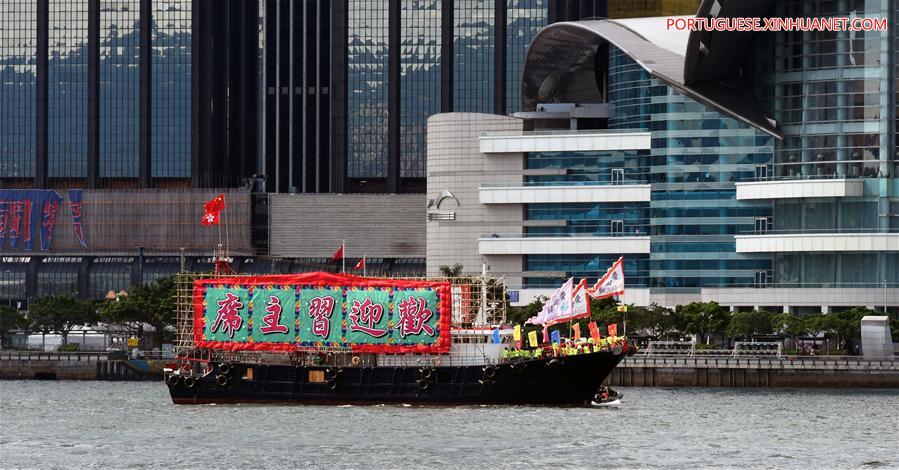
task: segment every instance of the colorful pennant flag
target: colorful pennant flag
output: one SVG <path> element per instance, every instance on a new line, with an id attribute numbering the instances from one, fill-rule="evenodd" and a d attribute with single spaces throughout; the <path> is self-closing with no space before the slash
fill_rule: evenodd
<path id="1" fill-rule="evenodd" d="M 572 326 L 573 336 L 575 340 L 579 340 L 581 337 L 580 327 L 579 323 L 574 323 Z"/>
<path id="2" fill-rule="evenodd" d="M 617 306 L 617 311 L 626 313 L 628 310 L 628 308 L 626 304 L 622 304 Z"/>
<path id="3" fill-rule="evenodd" d="M 593 340 L 598 343 L 601 339 L 601 335 L 600 334 L 599 329 L 595 321 L 591 321 L 588 325 L 589 331 L 590 331 L 590 335 Z"/>
<path id="4" fill-rule="evenodd" d="M 498 344 L 502 342 L 501 341 L 500 330 L 497 328 L 493 330 L 492 335 L 492 339 L 494 344 Z"/>
<path id="5" fill-rule="evenodd" d="M 521 325 L 515 325 L 513 332 L 513 339 L 516 341 L 521 341 Z"/>
<path id="6" fill-rule="evenodd" d="M 595 299 L 601 299 L 623 294 L 625 290 L 625 283 L 623 269 L 623 257 L 620 257 L 597 283 L 592 288 L 588 290 L 588 294 Z"/>
<path id="7" fill-rule="evenodd" d="M 613 336 L 611 337 L 617 336 L 617 323 L 614 323 L 607 326 L 609 336 Z"/>
<path id="8" fill-rule="evenodd" d="M 551 342 L 554 344 L 560 344 L 561 342 L 560 332 L 557 330 L 551 332 Z"/>
<path id="9" fill-rule="evenodd" d="M 554 292 L 546 302 L 538 315 L 527 320 L 525 324 L 544 324 L 551 325 L 560 321 L 567 321 L 571 316 L 572 306 L 571 297 L 573 286 L 573 278 L 571 278 L 558 289 Z M 565 320 L 558 320 L 563 317 Z"/>
<path id="10" fill-rule="evenodd" d="M 545 325 L 544 325 L 542 330 L 543 336 L 542 334 L 542 339 L 544 343 L 548 343 L 550 340 L 548 329 L 549 328 Z"/>
<path id="11" fill-rule="evenodd" d="M 528 336 L 530 347 L 535 348 L 539 345 L 537 337 L 537 332 L 536 330 L 528 332 Z"/>

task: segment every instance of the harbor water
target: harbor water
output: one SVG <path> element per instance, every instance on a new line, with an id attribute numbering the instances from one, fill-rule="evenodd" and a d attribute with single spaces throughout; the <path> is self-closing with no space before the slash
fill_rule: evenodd
<path id="1" fill-rule="evenodd" d="M 844 390 L 838 391 L 771 389 L 621 388 L 625 398 L 619 407 L 417 407 L 395 406 L 342 407 L 304 406 L 172 405 L 162 383 L 0 381 L 0 468 L 354 468 L 573 468 L 666 467 L 899 468 L 899 390 Z"/>

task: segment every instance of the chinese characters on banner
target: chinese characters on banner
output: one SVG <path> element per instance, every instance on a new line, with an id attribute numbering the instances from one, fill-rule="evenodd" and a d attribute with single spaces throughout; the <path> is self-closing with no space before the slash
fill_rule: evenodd
<path id="1" fill-rule="evenodd" d="M 59 210 L 64 200 L 55 190 L 0 189 L 0 252 L 5 249 L 33 251 L 36 244 L 42 252 L 51 250 L 53 236 Z M 68 193 L 75 237 L 82 246 L 87 247 L 82 220 L 83 195 L 81 190 L 69 188 Z"/>
<path id="2" fill-rule="evenodd" d="M 449 347 L 450 289 L 448 284 L 437 282 L 370 279 L 326 273 L 310 273 L 301 275 L 271 276 L 201 280 L 195 284 L 195 339 L 198 346 L 235 350 L 292 350 L 298 348 L 316 349 L 337 346 L 365 352 L 415 352 L 430 353 L 447 352 Z"/>

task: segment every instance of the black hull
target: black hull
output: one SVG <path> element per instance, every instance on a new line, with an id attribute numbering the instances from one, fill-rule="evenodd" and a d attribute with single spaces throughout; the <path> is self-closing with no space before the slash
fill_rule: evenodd
<path id="1" fill-rule="evenodd" d="M 570 405 L 589 404 L 599 386 L 624 357 L 624 353 L 599 352 L 588 354 L 505 363 L 494 366 L 470 366 L 404 367 L 374 366 L 345 367 L 270 365 L 232 363 L 226 379 L 217 371 L 186 384 L 184 380 L 166 380 L 173 402 L 178 404 L 232 403 L 317 404 L 385 404 L 392 403 L 415 404 L 519 404 Z M 321 371 L 325 377 L 325 382 L 310 382 L 310 371 Z M 252 369 L 252 379 L 248 378 L 248 369 Z"/>

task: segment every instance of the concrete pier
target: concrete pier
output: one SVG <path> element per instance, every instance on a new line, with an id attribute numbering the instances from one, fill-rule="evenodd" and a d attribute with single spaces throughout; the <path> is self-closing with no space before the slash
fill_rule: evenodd
<path id="1" fill-rule="evenodd" d="M 8 352 L 0 354 L 0 380 L 146 380 L 159 379 L 162 375 L 154 370 L 144 371 L 131 365 L 128 360 L 118 359 L 112 359 L 105 353 Z"/>
<path id="2" fill-rule="evenodd" d="M 613 386 L 700 387 L 786 387 L 809 388 L 899 388 L 899 361 L 890 358 L 874 359 L 850 357 L 736 357 L 633 356 L 625 359 L 613 372 L 606 383 Z"/>

